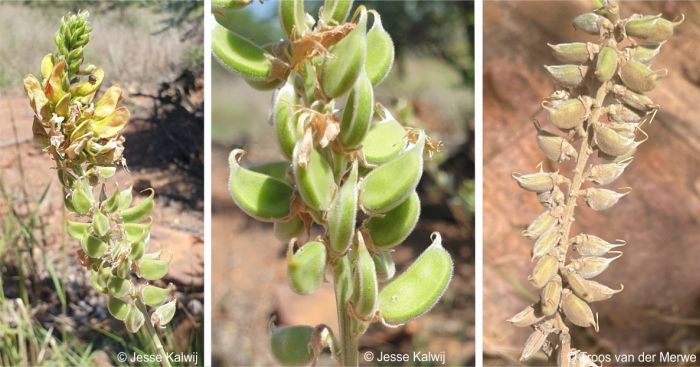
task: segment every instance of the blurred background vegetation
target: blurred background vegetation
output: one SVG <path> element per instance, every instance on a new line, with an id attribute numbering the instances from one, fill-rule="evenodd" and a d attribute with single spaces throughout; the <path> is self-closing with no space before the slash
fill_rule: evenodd
<path id="1" fill-rule="evenodd" d="M 113 319 L 105 308 L 107 297 L 93 291 L 74 251 L 77 246 L 64 232 L 65 212 L 49 158 L 31 145 L 31 111 L 22 90 L 22 80 L 27 73 L 38 74 L 41 57 L 55 49 L 53 38 L 63 15 L 76 10 L 88 10 L 93 31 L 92 40 L 85 53 L 85 61 L 105 68 L 105 87 L 118 82 L 125 89 L 125 103 L 132 113 L 132 121 L 127 129 L 127 155 L 132 174 L 121 173 L 120 183 L 131 181 L 145 186 L 150 179 L 160 188 L 172 185 L 160 176 L 166 171 L 169 177 L 192 176 L 200 189 L 183 193 L 191 202 L 180 200 L 165 189 L 160 191 L 159 215 L 174 224 L 202 227 L 201 219 L 203 146 L 203 104 L 196 91 L 201 95 L 203 70 L 203 3 L 194 1 L 84 1 L 0 1 L 0 21 L 4 29 L 0 37 L 0 366 L 121 366 L 116 353 L 157 354 L 146 335 L 126 333 L 122 323 Z M 177 297 L 180 303 L 174 322 L 161 332 L 166 350 L 178 353 L 198 353 L 198 366 L 203 364 L 202 286 L 193 284 L 178 285 Z M 168 139 L 153 136 L 163 136 L 163 125 L 171 129 L 180 127 L 191 139 L 187 152 L 177 156 Z M 159 156 L 157 164 L 149 166 L 140 162 L 146 157 Z M 162 154 L 144 154 L 147 148 L 159 150 Z"/>
<path id="2" fill-rule="evenodd" d="M 375 351 L 406 353 L 411 350 L 447 351 L 448 365 L 473 365 L 474 293 L 473 283 L 474 139 L 474 14 L 472 1 L 356 1 L 353 9 L 360 5 L 379 10 L 384 27 L 391 35 L 396 47 L 396 62 L 387 79 L 375 88 L 375 99 L 391 109 L 401 123 L 425 129 L 429 135 L 443 143 L 443 150 L 426 163 L 426 171 L 419 187 L 422 207 L 421 222 L 406 244 L 399 247 L 395 255 L 398 269 L 402 269 L 422 250 L 431 231 L 441 231 L 456 262 L 455 279 L 440 305 L 412 326 L 391 330 L 373 325 L 361 342 L 364 348 Z M 246 150 L 249 162 L 276 160 L 281 157 L 269 121 L 269 114 L 273 92 L 254 90 L 240 77 L 212 60 L 212 163 L 213 310 L 213 361 L 223 365 L 269 365 L 274 363 L 267 350 L 267 324 L 272 313 L 283 319 L 293 312 L 305 314 L 295 319 L 308 324 L 308 319 L 325 312 L 321 303 L 333 307 L 333 302 L 316 295 L 315 302 L 304 303 L 286 292 L 279 271 L 284 268 L 283 252 L 275 253 L 277 242 L 270 234 L 272 229 L 249 220 L 233 206 L 226 190 L 226 155 L 234 147 Z M 262 46 L 283 38 L 277 15 L 278 0 L 255 1 L 236 14 L 232 22 L 240 33 Z M 305 11 L 316 17 L 323 1 L 304 1 Z M 252 288 L 243 283 L 248 279 L 258 279 L 258 285 Z M 280 284 L 271 291 L 266 281 Z M 251 251 L 251 245 L 256 245 L 257 251 Z"/>

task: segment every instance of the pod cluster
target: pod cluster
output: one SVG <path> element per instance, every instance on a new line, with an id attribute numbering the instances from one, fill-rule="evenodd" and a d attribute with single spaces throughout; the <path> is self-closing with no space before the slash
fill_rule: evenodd
<path id="1" fill-rule="evenodd" d="M 575 17 L 573 24 L 577 30 L 598 37 L 596 42 L 578 42 L 549 45 L 555 58 L 564 64 L 544 67 L 556 86 L 556 91 L 542 103 L 550 123 L 558 132 L 547 131 L 537 123 L 537 144 L 547 158 L 556 163 L 570 162 L 569 167 L 576 165 L 569 176 L 559 172 L 538 172 L 512 175 L 522 189 L 535 193 L 544 210 L 522 233 L 533 242 L 532 255 L 534 265 L 528 281 L 539 291 L 540 301 L 523 310 L 509 320 L 514 325 L 534 329 L 525 344 L 520 359 L 526 361 L 542 350 L 548 357 L 556 353 L 560 365 L 588 365 L 584 353 L 571 348 L 568 324 L 599 329 L 598 318 L 589 304 L 609 299 L 624 288 L 614 289 L 592 280 L 606 270 L 611 263 L 623 254 L 614 249 L 625 244 L 620 240 L 611 242 L 588 233 L 570 234 L 578 199 L 595 211 L 611 209 L 630 189 L 613 190 L 601 187 L 615 183 L 632 161 L 636 149 L 648 137 L 641 127 L 652 119 L 658 107 L 645 93 L 651 91 L 668 71 L 654 69 L 652 64 L 664 43 L 673 35 L 675 27 L 683 21 L 672 22 L 659 16 L 632 15 L 627 18 L 620 18 L 620 6 L 616 0 L 600 1 L 598 10 Z M 575 350 L 574 356 L 566 355 Z"/>
<path id="2" fill-rule="evenodd" d="M 394 47 L 390 35 L 383 27 L 379 13 L 361 6 L 352 11 L 353 1 L 326 0 L 316 19 L 304 11 L 304 2 L 300 0 L 279 1 L 279 20 L 287 38 L 270 47 L 261 47 L 239 35 L 227 15 L 245 5 L 245 1 L 218 4 L 213 10 L 218 23 L 212 34 L 213 53 L 224 66 L 243 76 L 256 89 L 275 89 L 270 117 L 283 161 L 245 166 L 241 163 L 245 151 L 236 148 L 230 155 L 229 191 L 234 201 L 245 213 L 259 220 L 274 223 L 275 236 L 288 243 L 288 276 L 290 287 L 299 294 L 311 294 L 321 285 L 327 272 L 332 273 L 339 309 L 351 322 L 339 333 L 344 337 L 358 338 L 372 322 L 381 321 L 388 325 L 400 325 L 428 311 L 439 299 L 449 284 L 453 270 L 452 259 L 442 246 L 439 234 L 434 235 L 433 242 L 406 272 L 395 278 L 395 267 L 391 252 L 415 229 L 420 213 L 420 199 L 415 191 L 423 172 L 424 157 L 431 148 L 431 141 L 423 131 L 405 127 L 374 99 L 374 88 L 385 79 L 394 62 Z M 297 352 L 282 353 L 289 345 L 275 345 L 286 335 L 304 336 L 311 344 L 313 328 L 300 326 L 273 333 L 272 349 L 280 363 L 312 362 L 310 348 L 303 358 Z M 323 236 L 309 239 L 312 226 L 322 227 Z"/>
<path id="3" fill-rule="evenodd" d="M 108 310 L 116 318 L 123 321 L 130 332 L 137 332 L 146 321 L 147 311 L 138 307 L 153 307 L 149 322 L 163 327 L 172 319 L 176 308 L 172 287 L 161 288 L 148 284 L 165 276 L 168 271 L 169 260 L 161 259 L 160 252 L 148 252 L 154 200 L 154 191 L 145 199 L 133 204 L 132 188 L 120 190 L 117 184 L 108 181 L 115 173 L 119 165 L 123 165 L 124 138 L 120 133 L 128 122 L 130 114 L 126 108 L 119 106 L 122 92 L 118 85 L 111 86 L 96 99 L 104 77 L 104 71 L 96 66 L 83 64 L 83 51 L 89 42 L 91 29 L 87 22 L 88 12 L 81 12 L 63 18 L 55 40 L 58 52 L 46 55 L 41 62 L 41 79 L 29 74 L 24 80 L 24 87 L 34 113 L 33 134 L 35 144 L 48 154 L 55 163 L 59 180 L 63 188 L 65 206 L 70 213 L 66 232 L 80 244 L 79 261 L 91 274 L 91 282 L 94 289 L 109 296 Z"/>

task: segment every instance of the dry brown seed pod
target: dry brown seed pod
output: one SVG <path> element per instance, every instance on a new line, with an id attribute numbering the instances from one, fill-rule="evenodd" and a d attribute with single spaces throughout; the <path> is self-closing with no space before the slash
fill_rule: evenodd
<path id="1" fill-rule="evenodd" d="M 530 335 L 525 343 L 524 347 L 521 353 L 520 360 L 522 362 L 529 360 L 536 353 L 541 350 L 545 343 L 547 339 L 548 334 L 543 331 L 539 329 L 535 329 Z"/>
<path id="2" fill-rule="evenodd" d="M 573 260 L 571 263 L 572 268 L 585 279 L 593 278 L 599 275 L 608 268 L 611 262 L 622 256 L 622 252 L 618 251 L 610 252 L 617 255 L 617 256 L 609 258 L 594 256 L 584 257 Z"/>
<path id="3" fill-rule="evenodd" d="M 636 92 L 642 93 L 650 91 L 656 87 L 656 83 L 659 77 L 663 76 L 669 72 L 666 70 L 656 72 L 652 70 L 646 65 L 633 59 L 626 62 L 620 67 L 619 75 L 624 84 L 630 89 Z"/>
<path id="4" fill-rule="evenodd" d="M 598 52 L 599 48 L 598 44 L 578 42 L 573 43 L 549 44 L 548 45 L 552 50 L 553 56 L 559 61 L 564 63 L 581 64 L 585 63 L 592 58 Z"/>
<path id="5" fill-rule="evenodd" d="M 591 167 L 586 173 L 585 177 L 589 180 L 601 185 L 606 185 L 611 183 L 621 176 L 628 165 L 632 162 L 633 158 L 629 157 L 623 161 L 596 165 Z"/>
<path id="6" fill-rule="evenodd" d="M 545 68 L 555 83 L 568 88 L 576 88 L 580 86 L 583 81 L 588 70 L 587 66 L 568 64 L 564 65 L 559 65 L 545 66 Z"/>
<path id="7" fill-rule="evenodd" d="M 537 198 L 540 203 L 546 208 L 551 210 L 564 203 L 565 197 L 563 191 L 556 185 L 551 191 L 543 192 L 537 194 Z"/>
<path id="8" fill-rule="evenodd" d="M 598 188 L 589 188 L 582 191 L 582 195 L 587 205 L 593 210 L 600 211 L 608 209 L 615 205 L 619 200 L 621 198 L 628 194 L 631 190 L 624 193 L 619 193 L 611 190 Z"/>
<path id="9" fill-rule="evenodd" d="M 564 182 L 565 178 L 557 173 L 555 172 L 539 172 L 535 173 L 522 175 L 517 173 L 512 174 L 512 176 L 518 183 L 520 187 L 526 190 L 539 193 L 549 191 L 553 189 L 557 185 Z"/>
<path id="10" fill-rule="evenodd" d="M 616 244 L 610 243 L 596 236 L 588 234 L 579 234 L 572 238 L 571 241 L 575 250 L 582 256 L 598 256 L 603 255 L 615 248 L 623 246 L 627 243 L 618 239 Z"/>
<path id="11" fill-rule="evenodd" d="M 638 123 L 642 117 L 634 111 L 622 104 L 612 104 L 607 107 L 607 112 L 610 118 L 615 121 L 623 123 Z"/>
<path id="12" fill-rule="evenodd" d="M 628 138 L 621 135 L 614 130 L 602 124 L 596 124 L 594 127 L 595 134 L 594 135 L 594 142 L 600 151 L 608 155 L 616 157 L 627 153 L 635 143 L 633 139 Z"/>
<path id="13" fill-rule="evenodd" d="M 660 15 L 652 16 L 644 16 L 636 14 L 629 18 L 625 25 L 625 30 L 628 36 L 635 37 L 642 41 L 649 43 L 659 43 L 668 39 L 673 35 L 675 27 L 681 24 L 684 20 L 684 15 L 682 15 L 680 20 L 674 22 L 664 19 Z"/>
<path id="14" fill-rule="evenodd" d="M 562 285 L 562 280 L 559 275 L 555 275 L 542 289 L 540 294 L 542 311 L 544 315 L 549 316 L 553 315 L 557 311 L 560 301 L 561 297 Z"/>
<path id="15" fill-rule="evenodd" d="M 562 308 L 567 319 L 577 326 L 586 327 L 593 326 L 596 332 L 600 329 L 591 309 L 585 301 L 575 295 L 568 289 L 564 289 L 562 292 Z"/>
<path id="16" fill-rule="evenodd" d="M 533 247 L 532 254 L 532 258 L 537 258 L 541 257 L 545 255 L 555 248 L 559 242 L 561 238 L 561 234 L 559 226 L 552 226 L 538 238 Z"/>
<path id="17" fill-rule="evenodd" d="M 560 101 L 546 101 L 542 103 L 542 107 L 549 112 L 550 120 L 554 126 L 558 127 L 559 129 L 566 130 L 574 128 L 580 125 L 585 119 L 588 113 L 587 109 L 584 103 L 579 99 L 574 98 Z"/>
<path id="18" fill-rule="evenodd" d="M 629 139 L 634 139 L 636 136 L 636 132 L 639 128 L 640 124 L 636 123 L 616 122 L 612 122 L 607 125 L 608 127 L 622 136 Z"/>
<path id="19" fill-rule="evenodd" d="M 537 304 L 535 305 L 531 305 L 527 307 L 523 310 L 509 319 L 507 321 L 518 327 L 524 327 L 532 325 L 544 319 L 545 317 L 540 308 L 541 307 Z"/>
<path id="20" fill-rule="evenodd" d="M 556 273 L 558 269 L 558 259 L 554 256 L 549 254 L 540 258 L 535 265 L 532 271 L 532 274 L 527 278 L 533 286 L 538 289 L 542 288 L 548 282 L 549 282 Z"/>
<path id="21" fill-rule="evenodd" d="M 569 288 L 580 297 L 587 297 L 587 288 L 585 283 L 586 281 L 582 276 L 573 270 L 572 266 L 568 266 L 561 271 L 566 281 Z"/>
<path id="22" fill-rule="evenodd" d="M 659 54 L 661 47 L 664 42 L 654 45 L 638 45 L 634 47 L 630 53 L 630 57 L 642 63 L 647 64 L 651 63 L 655 57 Z"/>
<path id="23" fill-rule="evenodd" d="M 557 219 L 550 211 L 546 211 L 541 214 L 529 225 L 527 229 L 522 232 L 522 235 L 530 239 L 534 240 L 541 236 L 546 231 L 554 226 L 557 221 Z"/>
<path id="24" fill-rule="evenodd" d="M 621 283 L 620 288 L 616 290 L 602 284 L 598 282 L 590 280 L 585 280 L 586 296 L 581 298 L 590 303 L 603 301 L 609 299 L 614 295 L 623 291 L 624 287 Z"/>
<path id="25" fill-rule="evenodd" d="M 539 147 L 548 159 L 556 162 L 561 163 L 577 156 L 577 153 L 574 147 L 566 140 L 559 136 L 538 128 L 536 140 Z"/>

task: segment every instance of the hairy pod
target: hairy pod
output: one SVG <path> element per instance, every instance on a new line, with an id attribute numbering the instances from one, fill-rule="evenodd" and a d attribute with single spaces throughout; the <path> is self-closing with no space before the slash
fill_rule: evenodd
<path id="1" fill-rule="evenodd" d="M 562 65 L 545 66 L 545 68 L 555 83 L 567 88 L 578 88 L 582 83 L 588 70 L 587 66 L 568 64 Z"/>
<path id="2" fill-rule="evenodd" d="M 108 293 L 114 297 L 122 297 L 126 296 L 129 292 L 131 284 L 129 280 L 115 276 L 110 279 L 107 287 Z"/>
<path id="3" fill-rule="evenodd" d="M 542 192 L 537 194 L 537 198 L 540 203 L 546 208 L 551 210 L 564 203 L 565 197 L 563 191 L 557 186 L 550 191 Z"/>
<path id="4" fill-rule="evenodd" d="M 594 143 L 603 153 L 615 157 L 620 156 L 626 153 L 634 146 L 635 142 L 634 140 L 623 136 L 614 130 L 602 124 L 598 124 L 594 126 L 595 135 L 594 133 Z"/>
<path id="5" fill-rule="evenodd" d="M 368 132 L 374 111 L 374 97 L 372 83 L 365 72 L 361 72 L 357 78 L 351 91 L 344 109 L 343 116 L 338 137 L 342 145 L 347 148 L 354 148 L 360 145 Z"/>
<path id="6" fill-rule="evenodd" d="M 594 256 L 589 256 L 576 259 L 571 262 L 571 267 L 585 279 L 593 278 L 599 275 L 608 268 L 611 262 L 622 256 L 622 252 L 615 252 L 617 256 L 609 258 Z"/>
<path id="7" fill-rule="evenodd" d="M 598 331 L 598 325 L 591 309 L 585 301 L 575 295 L 568 289 L 564 289 L 562 292 L 562 308 L 567 319 L 577 326 L 586 327 L 593 326 L 596 331 Z"/>
<path id="8" fill-rule="evenodd" d="M 362 181 L 360 191 L 360 201 L 362 208 L 366 213 L 375 214 L 386 213 L 401 204 L 417 187 L 423 172 L 423 153 L 426 137 L 422 131 L 417 142 L 399 156 L 371 171 Z"/>
<path id="9" fill-rule="evenodd" d="M 154 281 L 163 278 L 168 272 L 169 265 L 169 261 L 163 260 L 156 258 L 144 257 L 139 261 L 139 274 L 143 279 Z"/>
<path id="10" fill-rule="evenodd" d="M 321 284 L 323 280 L 326 261 L 326 248 L 323 243 L 316 241 L 305 243 L 296 253 L 293 253 L 293 247 L 290 243 L 287 256 L 288 260 L 288 278 L 290 287 L 297 293 L 301 295 L 307 295 L 313 293 Z"/>
<path id="11" fill-rule="evenodd" d="M 360 13 L 358 23 L 350 33 L 329 49 L 330 56 L 326 58 L 321 66 L 319 77 L 320 85 L 324 94 L 330 98 L 335 98 L 345 93 L 351 89 L 362 70 L 365 62 L 367 41 L 366 39 L 367 27 L 367 12 L 363 6 L 357 9 Z"/>
<path id="12" fill-rule="evenodd" d="M 392 257 L 391 252 L 381 252 L 377 253 L 372 253 L 371 255 L 374 262 L 378 282 L 385 282 L 392 279 L 394 276 L 396 271 L 395 264 Z"/>
<path id="13" fill-rule="evenodd" d="M 260 173 L 241 167 L 239 161 L 241 157 L 245 152 L 238 149 L 234 149 L 229 156 L 230 173 L 229 184 L 229 191 L 235 203 L 248 215 L 262 221 L 278 221 L 288 216 L 290 212 L 290 205 L 293 194 L 293 189 L 286 183 L 276 179 L 271 176 Z"/>
<path id="14" fill-rule="evenodd" d="M 376 124 L 370 128 L 362 143 L 362 150 L 364 157 L 369 164 L 381 164 L 386 162 L 397 156 L 399 153 L 405 149 L 407 141 L 406 131 L 402 125 L 393 119 L 391 119 Z"/>
<path id="15" fill-rule="evenodd" d="M 589 180 L 601 185 L 607 185 L 613 182 L 622 175 L 627 166 L 632 162 L 632 158 L 629 158 L 623 161 L 610 163 L 594 165 L 586 172 L 585 177 Z"/>
<path id="16" fill-rule="evenodd" d="M 255 164 L 248 167 L 251 171 L 257 172 L 266 175 L 270 176 L 280 181 L 289 182 L 290 180 L 287 174 L 291 166 L 290 161 L 274 161 L 263 163 Z"/>
<path id="17" fill-rule="evenodd" d="M 89 257 L 94 258 L 98 258 L 102 256 L 106 251 L 109 245 L 101 239 L 93 235 L 86 231 L 80 243 L 82 249 Z"/>
<path id="18" fill-rule="evenodd" d="M 606 18 L 601 16 L 594 13 L 587 13 L 577 16 L 573 21 L 573 25 L 575 29 L 584 31 L 589 34 L 597 36 L 601 34 L 601 31 L 608 29 L 612 29 L 613 27 L 612 23 Z"/>
<path id="19" fill-rule="evenodd" d="M 579 234 L 570 240 L 575 250 L 582 256 L 599 256 L 604 255 L 613 249 L 625 245 L 625 241 L 618 240 L 618 243 L 610 243 L 596 236 L 588 234 Z"/>
<path id="20" fill-rule="evenodd" d="M 357 232 L 355 238 L 357 245 L 357 252 L 353 267 L 353 292 L 350 300 L 354 313 L 362 319 L 368 319 L 374 314 L 377 309 L 378 289 L 378 281 L 374 261 L 366 247 L 361 233 Z"/>
<path id="21" fill-rule="evenodd" d="M 224 9 L 240 9 L 250 4 L 254 0 L 212 0 L 211 6 L 213 13 Z"/>
<path id="22" fill-rule="evenodd" d="M 134 333 L 138 332 L 145 322 L 145 318 L 143 314 L 134 306 L 132 306 L 129 311 L 124 322 L 126 327 L 129 332 Z"/>
<path id="23" fill-rule="evenodd" d="M 514 174 L 512 176 L 518 183 L 520 187 L 526 190 L 538 193 L 545 192 L 553 190 L 554 186 L 564 182 L 564 177 L 555 172 L 539 172 L 535 173 L 522 175 Z"/>
<path id="24" fill-rule="evenodd" d="M 144 224 L 138 223 L 123 223 L 122 225 L 124 237 L 128 243 L 133 243 L 146 241 L 150 233 L 152 222 Z"/>
<path id="25" fill-rule="evenodd" d="M 653 102 L 648 96 L 642 94 L 636 93 L 620 85 L 614 85 L 613 88 L 613 92 L 623 103 L 632 108 L 636 110 L 644 112 L 656 109 L 658 108 L 658 105 Z"/>
<path id="26" fill-rule="evenodd" d="M 122 321 L 126 320 L 127 317 L 133 306 L 132 305 L 114 297 L 110 297 L 107 306 L 108 311 L 112 316 L 118 320 Z"/>
<path id="27" fill-rule="evenodd" d="M 632 58 L 635 60 L 644 64 L 650 64 L 659 53 L 664 42 L 658 44 L 652 45 L 636 45 L 632 51 Z"/>
<path id="28" fill-rule="evenodd" d="M 321 154 L 316 148 L 312 148 L 309 157 L 309 161 L 303 166 L 301 159 L 304 147 L 303 141 L 298 141 L 294 151 L 292 164 L 297 191 L 307 206 L 315 210 L 322 211 L 328 210 L 336 190 L 335 180 L 332 168 L 328 161 Z"/>
<path id="29" fill-rule="evenodd" d="M 348 302 L 353 292 L 353 285 L 352 264 L 349 256 L 343 256 L 334 264 L 332 264 L 333 268 L 334 287 L 337 301 L 343 304 Z"/>
<path id="30" fill-rule="evenodd" d="M 535 288 L 540 289 L 550 281 L 556 273 L 558 269 L 558 260 L 554 255 L 548 254 L 538 259 L 533 269 L 531 275 L 527 278 L 530 282 Z"/>
<path id="31" fill-rule="evenodd" d="M 616 204 L 619 200 L 621 198 L 628 194 L 630 192 L 623 193 L 619 193 L 611 190 L 598 188 L 589 188 L 581 191 L 584 200 L 589 207 L 594 210 L 599 211 L 605 210 L 610 208 Z"/>
<path id="32" fill-rule="evenodd" d="M 656 86 L 659 75 L 658 73 L 652 70 L 646 65 L 633 59 L 624 63 L 621 67 L 619 73 L 621 79 L 626 86 L 633 91 L 640 93 L 647 92 L 653 90 Z"/>
<path id="33" fill-rule="evenodd" d="M 119 211 L 120 216 L 122 221 L 128 223 L 133 223 L 142 221 L 150 216 L 153 210 L 154 206 L 154 190 L 149 188 L 150 192 L 149 196 L 137 204 L 129 208 L 125 209 Z"/>
<path id="34" fill-rule="evenodd" d="M 606 46 L 602 48 L 600 52 L 598 53 L 595 70 L 595 74 L 600 82 L 606 82 L 610 80 L 614 76 L 618 66 L 618 57 L 617 53 L 613 47 Z"/>
<path id="35" fill-rule="evenodd" d="M 292 159 L 293 152 L 296 142 L 299 138 L 296 127 L 297 119 L 294 106 L 297 102 L 296 92 L 292 83 L 287 82 L 280 90 L 276 91 L 273 97 L 272 116 L 273 123 L 281 150 L 283 154 L 288 160 Z"/>
<path id="36" fill-rule="evenodd" d="M 612 104 L 607 107 L 608 111 L 608 115 L 610 116 L 611 120 L 616 121 L 620 123 L 631 123 L 635 124 L 639 123 L 642 117 L 636 112 L 630 109 L 622 104 Z"/>
<path id="37" fill-rule="evenodd" d="M 110 230 L 110 222 L 107 216 L 98 210 L 93 214 L 92 221 L 92 228 L 95 234 L 96 234 L 100 237 L 104 237 Z"/>
<path id="38" fill-rule="evenodd" d="M 537 304 L 538 305 L 531 305 L 527 307 L 523 310 L 509 319 L 507 321 L 518 327 L 526 327 L 532 325 L 541 321 L 546 317 L 541 309 L 541 305 Z"/>
<path id="39" fill-rule="evenodd" d="M 536 240 L 544 233 L 554 226 L 557 222 L 557 218 L 553 215 L 551 211 L 546 211 L 541 214 L 529 225 L 527 229 L 522 232 L 522 235 L 532 240 Z"/>
<path id="40" fill-rule="evenodd" d="M 541 350 L 545 343 L 549 334 L 542 330 L 537 327 L 529 336 L 525 343 L 519 359 L 522 363 L 532 358 L 537 352 Z"/>
<path id="41" fill-rule="evenodd" d="M 132 187 L 129 187 L 121 191 L 119 191 L 118 200 L 118 204 L 116 210 L 124 210 L 128 208 L 130 206 L 133 199 Z"/>
<path id="42" fill-rule="evenodd" d="M 92 189 L 86 179 L 81 179 L 76 181 L 70 196 L 70 202 L 71 202 L 73 211 L 81 215 L 85 214 L 93 207 L 94 201 L 92 193 Z"/>
<path id="43" fill-rule="evenodd" d="M 432 234 L 433 242 L 409 267 L 405 272 L 393 280 L 382 289 L 379 295 L 379 308 L 383 322 L 388 325 L 395 326 L 403 324 L 422 315 L 433 307 L 447 288 L 453 275 L 453 261 L 448 252 L 442 247 L 440 234 L 436 232 Z"/>
<path id="44" fill-rule="evenodd" d="M 157 307 L 155 311 L 151 315 L 151 321 L 153 324 L 157 324 L 161 327 L 165 326 L 171 321 L 175 314 L 177 301 L 174 299 L 170 301 Z"/>
<path id="45" fill-rule="evenodd" d="M 596 302 L 606 300 L 610 298 L 615 294 L 621 292 L 624 288 L 622 285 L 619 290 L 614 290 L 602 284 L 595 281 L 586 279 L 577 272 L 572 269 L 570 269 L 564 273 L 569 286 L 576 295 L 587 302 Z"/>
<path id="46" fill-rule="evenodd" d="M 547 101 L 542 103 L 542 107 L 548 111 L 550 120 L 554 126 L 558 127 L 559 129 L 566 130 L 574 128 L 580 125 L 585 119 L 588 113 L 586 107 L 582 101 L 574 98 L 575 99 L 570 99 L 552 102 Z"/>
<path id="47" fill-rule="evenodd" d="M 272 356 L 281 364 L 285 366 L 297 366 L 308 365 L 313 361 L 314 357 L 312 350 L 310 346 L 314 332 L 314 328 L 310 326 L 290 326 L 292 327 L 274 328 L 270 339 Z"/>
<path id="48" fill-rule="evenodd" d="M 639 124 L 635 123 L 613 122 L 607 124 L 608 127 L 622 136 L 629 139 L 634 139 L 636 136 L 636 132 L 639 128 Z"/>
<path id="49" fill-rule="evenodd" d="M 550 44 L 547 45 L 552 49 L 553 56 L 560 62 L 570 64 L 583 64 L 589 61 L 599 51 L 599 46 L 591 43 L 575 42 L 574 43 Z"/>
<path id="50" fill-rule="evenodd" d="M 627 35 L 638 39 L 647 43 L 660 43 L 669 39 L 674 34 L 674 28 L 683 22 L 684 18 L 676 22 L 672 22 L 658 16 L 641 16 L 636 19 L 632 19 L 625 24 L 625 30 Z"/>
<path id="51" fill-rule="evenodd" d="M 553 315 L 558 309 L 561 297 L 562 287 L 562 280 L 559 275 L 555 275 L 542 289 L 540 294 L 541 302 L 542 313 L 547 316 Z"/>
<path id="52" fill-rule="evenodd" d="M 373 24 L 367 34 L 367 53 L 365 63 L 365 69 L 372 84 L 376 86 L 384 80 L 389 73 L 394 62 L 395 52 L 393 40 L 387 31 L 383 27 L 380 15 L 377 11 L 370 10 L 374 18 Z"/>
<path id="53" fill-rule="evenodd" d="M 577 153 L 575 149 L 566 139 L 542 129 L 538 129 L 536 140 L 539 147 L 548 159 L 561 163 L 577 156 Z"/>
<path id="54" fill-rule="evenodd" d="M 91 227 L 91 223 L 74 222 L 69 220 L 67 223 L 67 233 L 74 239 L 79 241 L 82 240 L 83 236 L 88 232 Z"/>
<path id="55" fill-rule="evenodd" d="M 561 234 L 559 226 L 553 226 L 548 230 L 541 235 L 536 241 L 533 247 L 532 254 L 532 258 L 539 258 L 547 254 L 556 247 L 559 242 L 561 238 Z"/>
<path id="56" fill-rule="evenodd" d="M 319 12 L 319 19 L 325 24 L 341 24 L 345 22 L 349 14 L 353 4 L 353 0 L 325 0 L 324 3 Z"/>
<path id="57" fill-rule="evenodd" d="M 333 200 L 327 215 L 328 217 L 328 228 L 329 246 L 335 253 L 342 254 L 348 249 L 351 244 L 354 231 L 355 231 L 358 199 L 357 194 L 358 166 L 357 162 L 353 162 L 350 173 Z"/>
<path id="58" fill-rule="evenodd" d="M 408 237 L 415 227 L 420 216 L 420 198 L 414 190 L 400 205 L 384 214 L 384 216 L 377 216 L 369 218 L 365 224 L 367 234 L 375 248 L 380 251 L 386 251 L 395 247 L 400 244 Z"/>
<path id="59" fill-rule="evenodd" d="M 280 79 L 284 79 L 288 67 L 287 65 L 247 39 L 228 30 L 224 27 L 216 24 L 212 34 L 212 51 L 221 64 L 239 74 L 250 80 L 267 81 Z M 279 3 L 286 3 L 286 1 L 282 1 Z"/>
<path id="60" fill-rule="evenodd" d="M 289 39 L 296 39 L 302 36 L 309 28 L 306 22 L 307 18 L 304 8 L 304 0 L 284 0 L 279 2 L 279 17 L 281 29 L 285 32 Z"/>
<path id="61" fill-rule="evenodd" d="M 161 288 L 151 285 L 145 285 L 141 290 L 141 298 L 145 304 L 153 307 L 162 304 L 167 298 L 170 294 L 170 290 L 165 288 Z"/>
<path id="62" fill-rule="evenodd" d="M 298 237 L 303 233 L 305 228 L 303 220 L 297 215 L 288 221 L 273 222 L 273 230 L 276 238 L 281 241 L 286 242 Z"/>

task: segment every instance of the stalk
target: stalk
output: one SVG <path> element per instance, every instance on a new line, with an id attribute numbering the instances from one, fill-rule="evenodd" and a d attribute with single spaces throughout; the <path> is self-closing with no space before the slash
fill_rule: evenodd
<path id="1" fill-rule="evenodd" d="M 140 299 L 136 299 L 135 303 L 138 309 L 143 315 L 146 321 L 145 320 L 146 331 L 151 342 L 154 347 L 158 353 L 161 357 L 161 365 L 164 367 L 171 367 L 168 356 L 163 346 L 156 330 L 151 322 L 149 313 L 144 303 Z"/>
<path id="2" fill-rule="evenodd" d="M 357 366 L 359 363 L 358 359 L 359 337 L 353 333 L 353 327 L 354 321 L 348 311 L 347 303 L 342 301 L 342 297 L 336 290 L 336 301 L 340 339 L 339 341 L 340 345 L 336 359 L 342 366 Z M 337 288 L 337 285 L 333 285 Z"/>

